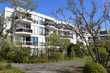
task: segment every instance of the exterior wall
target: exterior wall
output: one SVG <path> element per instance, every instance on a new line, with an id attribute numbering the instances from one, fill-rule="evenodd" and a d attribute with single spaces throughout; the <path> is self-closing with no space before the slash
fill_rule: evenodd
<path id="1" fill-rule="evenodd" d="M 11 25 L 11 22 L 9 18 L 12 14 L 13 10 L 11 9 L 5 8 L 4 13 L 4 15 L 3 15 L 6 22 L 7 22 L 6 25 L 7 26 L 5 31 L 4 29 L 4 33 L 6 33 L 6 30 L 10 29 Z M 5 26 L 4 25 L 4 27 L 5 27 Z"/>

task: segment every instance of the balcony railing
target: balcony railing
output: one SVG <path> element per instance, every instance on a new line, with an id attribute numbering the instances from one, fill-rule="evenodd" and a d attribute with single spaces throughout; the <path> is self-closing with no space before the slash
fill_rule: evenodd
<path id="1" fill-rule="evenodd" d="M 17 11 L 15 17 L 17 19 L 26 19 L 32 21 L 32 17 L 30 16 L 33 16 L 29 13 L 21 12 Z"/>
<path id="2" fill-rule="evenodd" d="M 32 45 L 32 41 L 24 41 L 23 40 L 22 45 Z"/>
<path id="3" fill-rule="evenodd" d="M 22 29 L 16 29 L 16 32 L 27 32 L 32 33 L 32 29 L 24 29 L 20 28 Z"/>
<path id="4" fill-rule="evenodd" d="M 68 35 L 62 34 L 61 37 L 68 38 L 73 38 L 73 35 Z"/>

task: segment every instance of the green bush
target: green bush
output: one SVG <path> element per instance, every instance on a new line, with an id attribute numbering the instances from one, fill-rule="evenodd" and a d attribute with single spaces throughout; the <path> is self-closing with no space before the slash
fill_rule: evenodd
<path id="1" fill-rule="evenodd" d="M 83 48 L 82 47 L 82 43 L 80 43 L 74 44 L 72 43 L 68 46 L 67 51 L 67 56 L 70 57 L 84 57 L 86 52 L 87 51 Z"/>
<path id="2" fill-rule="evenodd" d="M 108 53 L 106 49 L 107 48 L 101 47 L 99 47 L 98 50 L 99 53 L 102 54 L 108 55 Z"/>
<path id="3" fill-rule="evenodd" d="M 55 57 L 57 61 L 61 61 L 64 60 L 64 54 L 63 54 L 60 52 L 59 52 L 55 54 Z"/>
<path id="4" fill-rule="evenodd" d="M 64 54 L 60 52 L 56 51 L 58 52 L 55 52 L 50 55 L 49 56 L 48 58 L 50 62 L 56 62 L 64 60 Z"/>
<path id="5" fill-rule="evenodd" d="M 8 41 L 7 39 L 3 41 L 3 44 L 0 49 L 0 61 L 5 61 L 6 60 L 8 62 L 23 63 L 27 63 L 29 60 L 30 55 L 30 51 L 29 48 L 17 47 L 16 47 L 14 43 L 12 43 L 9 39 Z"/>
<path id="6" fill-rule="evenodd" d="M 92 63 L 87 63 L 84 68 L 83 71 L 83 73 L 107 73 L 107 70 L 100 64 L 94 63 L 90 62 Z"/>
<path id="7" fill-rule="evenodd" d="M 29 48 L 16 48 L 12 50 L 7 53 L 8 57 L 8 60 L 12 62 L 19 63 L 27 63 L 29 61 L 30 53 Z"/>
<path id="8" fill-rule="evenodd" d="M 36 63 L 48 63 L 48 56 L 45 54 L 41 54 L 43 55 L 36 56 L 32 56 L 29 58 L 29 62 L 27 62 L 33 64 Z"/>
<path id="9" fill-rule="evenodd" d="M 102 47 L 99 47 L 98 49 L 99 55 L 100 60 L 99 58 L 99 60 L 100 64 L 103 64 L 104 65 L 106 61 L 106 58 L 109 54 L 106 48 Z"/>
<path id="10" fill-rule="evenodd" d="M 7 63 L 0 63 L 0 73 L 26 73 L 21 70 L 13 67 L 12 68 L 11 64 Z"/>
<path id="11" fill-rule="evenodd" d="M 93 62 L 92 58 L 90 57 L 92 56 L 85 56 L 83 59 L 85 64 L 88 63 L 89 63 Z"/>
<path id="12" fill-rule="evenodd" d="M 42 54 L 42 56 L 39 56 L 37 59 L 37 63 L 48 63 L 48 58 L 46 54 Z"/>
<path id="13" fill-rule="evenodd" d="M 11 64 L 3 62 L 0 62 L 0 70 L 9 69 L 13 68 L 12 67 Z"/>

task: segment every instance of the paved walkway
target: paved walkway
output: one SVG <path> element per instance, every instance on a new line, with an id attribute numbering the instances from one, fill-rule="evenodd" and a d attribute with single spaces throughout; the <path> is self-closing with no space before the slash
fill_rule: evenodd
<path id="1" fill-rule="evenodd" d="M 14 66 L 23 70 L 27 73 L 78 73 L 79 70 L 80 72 L 80 68 L 78 68 L 83 66 L 84 65 L 80 63 L 82 62 L 74 61 L 66 61 L 64 62 L 55 63 L 43 64 L 11 64 Z"/>

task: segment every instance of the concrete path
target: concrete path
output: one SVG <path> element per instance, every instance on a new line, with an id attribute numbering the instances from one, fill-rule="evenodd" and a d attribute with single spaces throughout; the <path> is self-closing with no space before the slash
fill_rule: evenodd
<path id="1" fill-rule="evenodd" d="M 78 67 L 83 67 L 84 66 L 81 62 L 75 61 L 66 61 L 64 62 L 55 63 L 43 64 L 12 64 L 13 66 L 19 68 L 23 70 L 27 73 L 79 73 L 79 72 L 81 68 Z"/>

